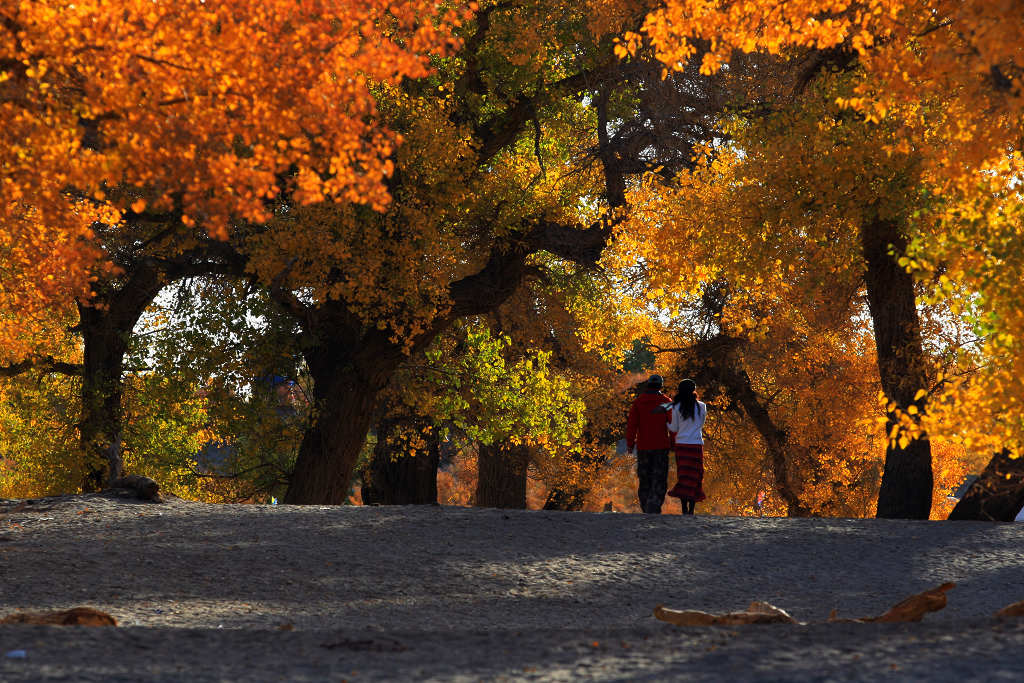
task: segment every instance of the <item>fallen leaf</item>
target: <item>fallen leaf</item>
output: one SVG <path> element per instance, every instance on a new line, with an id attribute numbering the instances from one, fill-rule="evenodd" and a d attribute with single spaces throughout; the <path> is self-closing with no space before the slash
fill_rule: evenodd
<path id="1" fill-rule="evenodd" d="M 1024 616 L 1024 601 L 1019 601 L 1003 608 L 996 612 L 995 616 L 1004 618 L 1013 617 L 1020 617 Z"/>
<path id="2" fill-rule="evenodd" d="M 0 624 L 64 625 L 97 626 L 117 626 L 116 620 L 110 615 L 90 607 L 77 607 L 68 610 L 34 613 L 14 613 L 0 619 Z"/>
<path id="3" fill-rule="evenodd" d="M 666 608 L 660 605 L 655 608 L 654 615 L 657 619 L 682 626 L 742 625 L 747 624 L 788 623 L 802 625 L 785 611 L 766 602 L 754 601 L 745 611 L 722 614 L 716 614 L 693 610 L 683 611 Z M 942 609 L 947 605 L 946 592 L 956 586 L 951 582 L 905 598 L 880 616 L 855 619 L 841 619 L 837 617 L 837 612 L 834 608 L 828 616 L 828 622 L 888 623 L 920 621 L 925 614 Z M 1024 615 L 1024 601 L 1000 610 L 999 616 L 1007 616 Z"/>
<path id="4" fill-rule="evenodd" d="M 681 611 L 665 608 L 660 605 L 654 609 L 654 615 L 657 619 L 682 626 L 734 625 L 751 624 L 785 623 L 800 624 L 784 610 L 765 602 L 753 601 L 745 611 L 722 614 L 718 615 L 696 610 Z"/>
<path id="5" fill-rule="evenodd" d="M 946 592 L 955 587 L 956 583 L 948 582 L 937 587 L 911 596 L 898 603 L 880 616 L 859 619 L 858 621 L 883 623 L 912 622 L 920 621 L 925 614 L 943 609 L 947 603 Z"/>

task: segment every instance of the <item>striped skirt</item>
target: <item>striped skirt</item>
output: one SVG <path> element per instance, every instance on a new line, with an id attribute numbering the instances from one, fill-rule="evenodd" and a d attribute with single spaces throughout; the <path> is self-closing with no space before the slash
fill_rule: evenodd
<path id="1" fill-rule="evenodd" d="M 703 447 L 698 444 L 675 444 L 675 457 L 677 469 L 677 481 L 674 487 L 666 494 L 673 497 L 699 502 L 705 500 L 706 496 L 702 487 L 704 470 L 703 463 Z"/>

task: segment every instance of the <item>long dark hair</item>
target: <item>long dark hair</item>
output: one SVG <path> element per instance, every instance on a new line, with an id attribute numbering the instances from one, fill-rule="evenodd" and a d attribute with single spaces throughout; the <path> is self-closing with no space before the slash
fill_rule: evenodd
<path id="1" fill-rule="evenodd" d="M 684 379 L 678 386 L 678 390 L 673 399 L 673 405 L 678 405 L 680 414 L 683 419 L 696 419 L 698 409 L 697 405 L 696 388 L 695 381 L 688 379 Z"/>

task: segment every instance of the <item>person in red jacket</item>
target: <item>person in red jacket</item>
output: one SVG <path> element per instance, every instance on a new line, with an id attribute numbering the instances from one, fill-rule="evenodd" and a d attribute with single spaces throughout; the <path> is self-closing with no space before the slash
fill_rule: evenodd
<path id="1" fill-rule="evenodd" d="M 660 375 L 651 375 L 645 384 L 644 389 L 633 402 L 628 417 L 626 439 L 628 453 L 637 448 L 638 498 L 644 513 L 660 514 L 666 493 L 669 461 L 668 456 L 672 443 L 667 427 L 670 414 L 663 409 L 664 404 L 670 403 L 671 399 L 661 392 L 664 382 Z"/>

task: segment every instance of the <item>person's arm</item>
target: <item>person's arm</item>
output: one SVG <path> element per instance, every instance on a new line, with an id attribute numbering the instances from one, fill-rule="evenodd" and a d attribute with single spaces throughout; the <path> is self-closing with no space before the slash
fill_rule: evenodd
<path id="1" fill-rule="evenodd" d="M 627 452 L 631 453 L 635 445 L 639 426 L 638 413 L 636 404 L 634 403 L 631 407 L 628 415 L 626 435 L 627 447 Z"/>
<path id="2" fill-rule="evenodd" d="M 675 439 L 675 435 L 679 430 L 680 426 L 679 411 L 675 409 L 675 406 L 671 406 L 669 410 L 668 430 L 672 437 L 673 443 Z"/>

